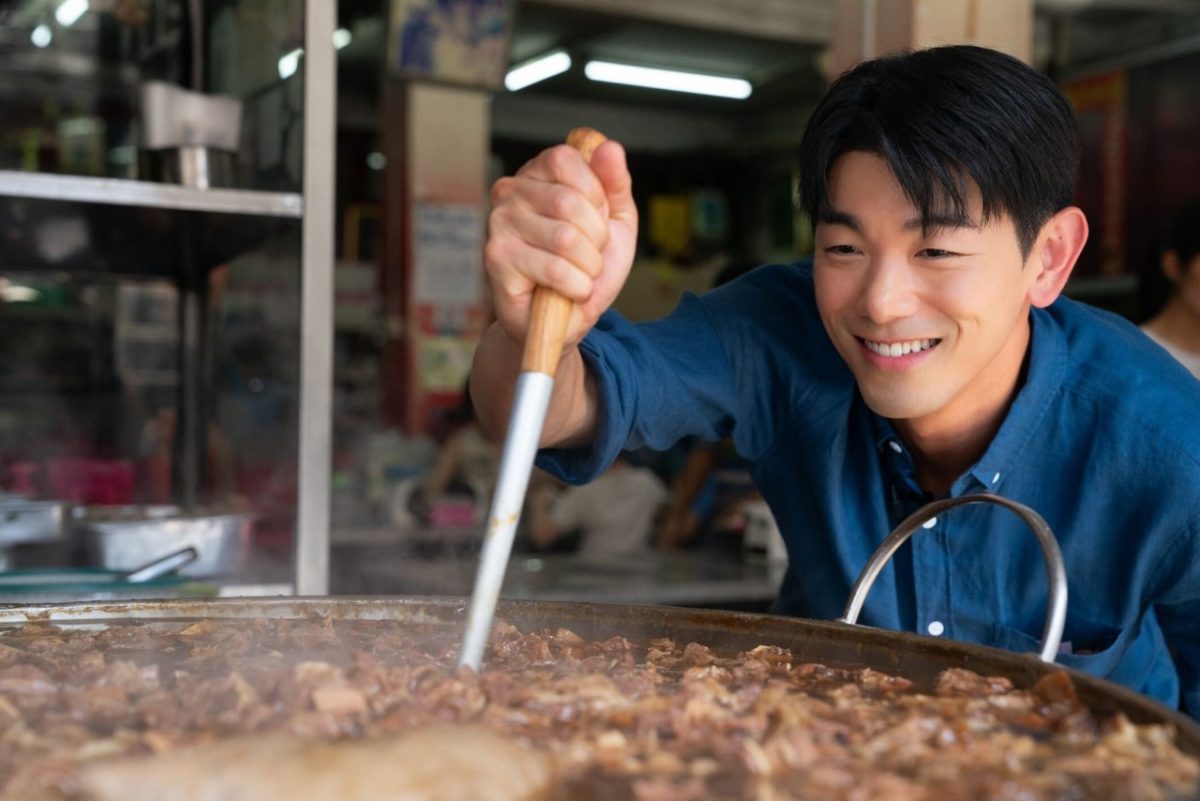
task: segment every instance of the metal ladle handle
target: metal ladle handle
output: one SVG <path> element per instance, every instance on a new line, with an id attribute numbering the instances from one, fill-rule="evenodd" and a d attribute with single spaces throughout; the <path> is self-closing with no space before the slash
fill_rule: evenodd
<path id="1" fill-rule="evenodd" d="M 976 494 L 934 501 L 920 508 L 899 524 L 878 547 L 855 582 L 840 622 L 856 624 L 870 588 L 886 564 L 900 547 L 923 525 L 951 508 L 979 503 L 995 504 L 1013 511 L 1032 529 L 1040 544 L 1047 568 L 1049 583 L 1049 601 L 1039 657 L 1046 662 L 1053 663 L 1061 642 L 1065 621 L 1068 594 L 1065 567 L 1055 536 L 1044 519 L 1029 507 L 998 495 Z"/>
<path id="2" fill-rule="evenodd" d="M 119 576 L 118 580 L 130 583 L 145 582 L 160 578 L 181 568 L 194 561 L 198 558 L 198 551 L 193 546 L 188 546 L 153 560 Z"/>

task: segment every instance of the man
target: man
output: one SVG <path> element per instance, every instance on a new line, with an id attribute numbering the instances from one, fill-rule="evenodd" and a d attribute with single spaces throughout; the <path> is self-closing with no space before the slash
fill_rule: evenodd
<path id="1" fill-rule="evenodd" d="M 865 63 L 838 79 L 815 111 L 800 147 L 801 200 L 816 225 L 814 263 L 763 267 L 703 297 L 686 297 L 665 320 L 634 326 L 606 310 L 620 289 L 633 259 L 637 219 L 622 149 L 613 142 L 597 148 L 590 166 L 567 147 L 551 148 L 496 186 L 486 258 L 498 319 L 477 353 L 471 387 L 488 426 L 503 429 L 534 285 L 547 284 L 576 301 L 543 437 L 542 466 L 576 483 L 591 479 L 625 447 L 666 447 L 684 435 L 731 438 L 746 459 L 787 540 L 790 562 L 776 607 L 779 612 L 827 619 L 839 616 L 854 579 L 885 534 L 906 515 L 933 498 L 991 491 L 1031 506 L 1045 517 L 1061 542 L 1071 591 L 1061 662 L 1117 681 L 1200 716 L 1200 386 L 1130 323 L 1059 297 L 1087 237 L 1087 220 L 1070 202 L 1078 163 L 1077 127 L 1071 107 L 1049 80 L 1013 58 L 974 46 L 933 49 Z M 1035 538 L 1014 515 L 986 504 L 952 511 L 915 536 L 878 580 L 860 619 L 865 623 L 1024 651 L 1035 651 L 1047 604 L 1047 582 Z"/>

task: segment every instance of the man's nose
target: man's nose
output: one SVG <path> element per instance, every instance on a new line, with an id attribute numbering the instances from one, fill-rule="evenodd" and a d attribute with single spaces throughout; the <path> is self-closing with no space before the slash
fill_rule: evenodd
<path id="1" fill-rule="evenodd" d="M 913 272 L 905 259 L 897 257 L 879 257 L 874 260 L 866 274 L 860 302 L 860 313 L 875 323 L 880 325 L 915 314 L 919 304 Z"/>

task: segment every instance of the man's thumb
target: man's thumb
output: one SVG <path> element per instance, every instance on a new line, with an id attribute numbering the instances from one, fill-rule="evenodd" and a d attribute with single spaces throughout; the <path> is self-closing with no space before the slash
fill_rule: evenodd
<path id="1" fill-rule="evenodd" d="M 627 166 L 624 148 L 617 142 L 609 140 L 601 144 L 594 153 L 590 165 L 604 187 L 611 218 L 632 220 L 636 218 L 636 207 L 632 194 L 632 179 Z"/>

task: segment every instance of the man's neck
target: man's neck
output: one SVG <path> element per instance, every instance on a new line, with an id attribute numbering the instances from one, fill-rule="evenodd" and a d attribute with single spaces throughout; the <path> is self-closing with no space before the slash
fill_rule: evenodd
<path id="1" fill-rule="evenodd" d="M 947 497 L 954 481 L 982 456 L 1003 421 L 1006 408 L 997 413 L 994 418 L 985 422 L 979 421 L 961 428 L 955 433 L 944 431 L 925 433 L 918 427 L 905 426 L 906 421 L 893 421 L 901 437 L 908 445 L 913 456 L 919 486 L 935 498 Z"/>
<path id="2" fill-rule="evenodd" d="M 1016 336 L 996 358 L 987 376 L 976 377 L 981 383 L 935 414 L 920 419 L 892 420 L 893 426 L 912 452 L 919 486 L 935 498 L 946 497 L 956 479 L 981 458 L 999 430 L 1024 380 L 1025 366 L 1030 336 L 1027 327 L 1023 336 Z"/>

